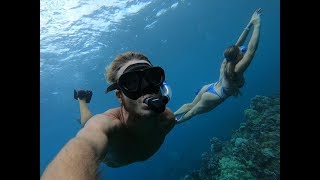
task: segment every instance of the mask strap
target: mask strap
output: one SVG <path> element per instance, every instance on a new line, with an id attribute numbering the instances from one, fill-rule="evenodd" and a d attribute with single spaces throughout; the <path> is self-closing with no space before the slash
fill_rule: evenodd
<path id="1" fill-rule="evenodd" d="M 117 83 L 114 83 L 108 87 L 105 91 L 105 93 L 107 93 L 116 89 L 120 89 L 119 88 Z"/>

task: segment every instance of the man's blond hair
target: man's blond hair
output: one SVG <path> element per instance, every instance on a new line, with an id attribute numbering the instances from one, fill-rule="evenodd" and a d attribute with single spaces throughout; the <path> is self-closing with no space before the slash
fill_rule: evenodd
<path id="1" fill-rule="evenodd" d="M 106 69 L 105 77 L 108 83 L 115 83 L 117 80 L 116 76 L 119 69 L 125 64 L 130 61 L 135 59 L 139 60 L 143 60 L 147 61 L 151 64 L 147 56 L 146 57 L 143 53 L 137 52 L 133 52 L 129 51 L 118 55 L 116 57 L 105 69 Z"/>

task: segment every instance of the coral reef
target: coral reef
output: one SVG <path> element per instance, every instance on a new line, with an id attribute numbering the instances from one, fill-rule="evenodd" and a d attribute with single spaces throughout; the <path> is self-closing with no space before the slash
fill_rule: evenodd
<path id="1" fill-rule="evenodd" d="M 238 129 L 232 133 L 230 141 L 223 142 L 214 136 L 210 141 L 210 150 L 201 155 L 202 163 L 202 167 L 198 170 L 194 171 L 190 174 L 185 176 L 180 180 L 211 180 L 256 179 L 280 179 L 280 97 L 274 97 L 256 96 L 251 99 L 250 109 L 244 110 L 245 123 L 241 123 L 239 129 Z"/>

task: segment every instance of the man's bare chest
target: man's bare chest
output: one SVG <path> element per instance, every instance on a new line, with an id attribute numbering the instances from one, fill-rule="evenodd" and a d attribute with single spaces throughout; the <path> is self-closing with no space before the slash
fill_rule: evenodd
<path id="1" fill-rule="evenodd" d="M 115 136 L 110 139 L 110 151 L 108 151 L 119 158 L 124 158 L 133 161 L 142 161 L 147 159 L 151 157 L 161 146 L 164 140 L 165 136 L 166 135 L 157 134 L 155 133 L 147 135 L 144 137 L 139 137 L 132 135 L 129 133 L 123 133 L 123 134 Z"/>

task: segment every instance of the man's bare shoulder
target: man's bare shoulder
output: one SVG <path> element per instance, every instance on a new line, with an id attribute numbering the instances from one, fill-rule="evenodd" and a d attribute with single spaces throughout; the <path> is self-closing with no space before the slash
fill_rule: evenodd
<path id="1" fill-rule="evenodd" d="M 94 115 L 91 119 L 95 119 L 96 121 L 96 119 L 109 120 L 114 120 L 118 119 L 119 121 L 120 115 L 120 108 L 112 108 L 114 109 L 110 109 L 102 113 Z"/>
<path id="2" fill-rule="evenodd" d="M 121 111 L 121 108 L 119 107 L 117 108 L 108 109 L 107 111 L 106 111 L 101 114 L 108 116 L 112 116 L 119 119 Z"/>
<path id="3" fill-rule="evenodd" d="M 115 109 L 110 109 L 100 114 L 97 114 L 90 118 L 88 122 L 91 124 L 110 124 L 114 127 L 119 127 L 121 126 L 120 115 L 120 108 L 113 108 Z"/>

